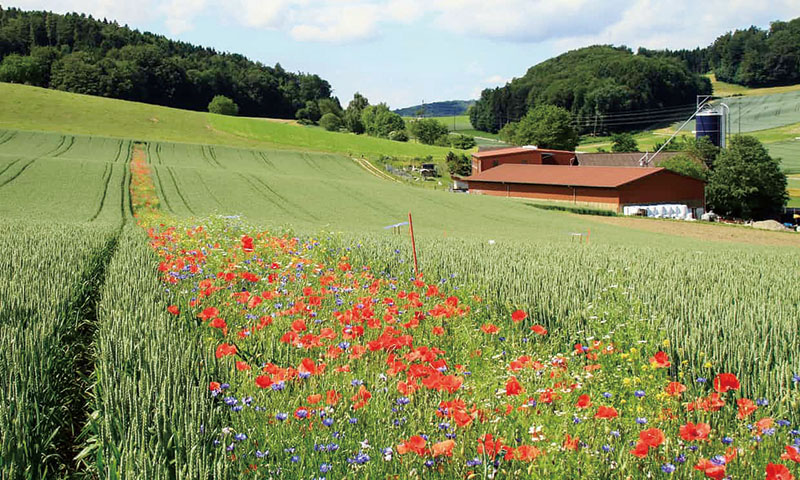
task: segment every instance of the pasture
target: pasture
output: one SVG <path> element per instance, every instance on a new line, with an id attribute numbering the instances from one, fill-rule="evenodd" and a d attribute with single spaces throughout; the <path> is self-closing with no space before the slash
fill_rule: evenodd
<path id="1" fill-rule="evenodd" d="M 333 152 L 345 155 L 375 157 L 386 155 L 405 158 L 432 156 L 442 159 L 450 149 L 409 142 L 397 142 L 367 136 L 325 131 L 324 129 L 261 118 L 229 117 L 202 112 L 195 112 L 152 105 L 77 94 L 0 82 L 0 129 L 7 128 L 36 131 L 52 131 L 75 135 L 92 135 L 131 140 L 147 140 L 222 145 L 246 148 L 284 149 Z"/>

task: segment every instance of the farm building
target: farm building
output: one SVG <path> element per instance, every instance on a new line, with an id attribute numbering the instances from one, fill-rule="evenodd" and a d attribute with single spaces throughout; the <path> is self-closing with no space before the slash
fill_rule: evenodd
<path id="1" fill-rule="evenodd" d="M 468 183 L 470 192 L 476 194 L 539 199 L 591 204 L 619 211 L 626 205 L 641 205 L 671 203 L 685 204 L 690 208 L 705 208 L 704 181 L 675 173 L 659 167 L 627 167 L 581 166 L 567 167 L 559 165 L 503 164 L 463 179 Z"/>
<path id="2" fill-rule="evenodd" d="M 568 151 L 545 149 L 539 149 L 533 146 L 526 146 L 522 147 L 517 147 L 483 150 L 472 154 L 472 174 L 475 175 L 495 167 L 508 164 L 535 165 L 559 165 L 566 166 L 570 165 L 575 156 L 574 152 Z"/>
<path id="3" fill-rule="evenodd" d="M 472 155 L 472 175 L 480 173 L 494 167 L 505 164 L 557 165 L 568 166 L 612 166 L 627 167 L 658 166 L 661 162 L 681 153 L 679 152 L 662 152 L 654 159 L 652 153 L 633 152 L 627 153 L 587 153 L 537 148 L 532 146 L 524 147 L 496 148 L 482 149 Z"/>

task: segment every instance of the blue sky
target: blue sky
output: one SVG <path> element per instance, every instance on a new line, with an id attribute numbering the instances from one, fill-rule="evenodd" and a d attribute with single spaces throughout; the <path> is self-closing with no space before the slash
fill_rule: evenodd
<path id="1" fill-rule="evenodd" d="M 800 16 L 800 0 L 707 0 L 703 2 L 684 0 L 332 0 L 141 0 L 135 2 L 107 0 L 16 0 L 6 5 L 29 9 L 82 12 L 177 39 L 243 55 L 270 65 L 279 62 L 286 70 L 316 73 L 329 81 L 345 107 L 356 90 L 367 96 L 372 103 L 385 102 L 394 108 L 441 100 L 476 98 L 482 89 L 502 85 L 512 78 L 523 75 L 528 67 L 572 48 L 601 43 L 653 48 L 690 48 L 707 45 L 723 32 L 752 25 L 767 27 L 772 20 L 786 20 Z"/>

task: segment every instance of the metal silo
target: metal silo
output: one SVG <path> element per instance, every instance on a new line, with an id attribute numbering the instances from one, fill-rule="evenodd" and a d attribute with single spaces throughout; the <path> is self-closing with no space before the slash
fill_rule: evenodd
<path id="1" fill-rule="evenodd" d="M 705 108 L 696 114 L 696 138 L 707 137 L 716 146 L 724 148 L 726 145 L 726 137 L 725 112 L 723 106 L 716 106 Z"/>

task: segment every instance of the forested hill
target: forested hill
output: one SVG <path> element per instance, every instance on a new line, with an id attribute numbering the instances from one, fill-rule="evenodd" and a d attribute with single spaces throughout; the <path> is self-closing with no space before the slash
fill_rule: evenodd
<path id="1" fill-rule="evenodd" d="M 652 50 L 640 49 L 638 53 L 649 56 L 666 56 L 678 58 L 686 62 L 688 67 L 698 73 L 714 72 L 718 80 L 750 87 L 767 87 L 800 84 L 800 17 L 787 22 L 781 21 L 772 22 L 768 30 L 751 27 L 745 30 L 739 30 L 721 35 L 710 47 L 691 50 Z"/>
<path id="2" fill-rule="evenodd" d="M 471 105 L 475 104 L 475 100 L 452 100 L 448 101 L 441 101 L 407 107 L 394 110 L 394 112 L 402 116 L 410 117 L 413 116 L 436 117 L 446 116 L 463 115 Z"/>
<path id="3" fill-rule="evenodd" d="M 269 67 L 235 54 L 223 53 L 149 33 L 143 33 L 115 23 L 79 14 L 62 15 L 46 12 L 0 8 L 0 81 L 28 84 L 79 93 L 109 97 L 195 110 L 205 110 L 214 95 L 226 95 L 236 101 L 241 115 L 286 118 L 294 118 L 296 111 L 312 101 L 331 97 L 331 85 L 317 75 L 286 72 L 279 64 Z"/>
<path id="4" fill-rule="evenodd" d="M 710 94 L 712 89 L 708 79 L 689 71 L 684 62 L 676 58 L 637 56 L 627 47 L 591 46 L 566 53 L 531 67 L 524 76 L 514 79 L 504 87 L 483 90 L 479 100 L 470 112 L 471 123 L 476 129 L 495 133 L 507 123 L 519 120 L 530 109 L 541 104 L 557 105 L 570 111 L 580 131 L 613 131 L 641 127 L 640 121 L 635 125 L 624 120 L 638 118 L 650 109 L 670 109 L 689 106 L 689 114 L 698 94 Z M 668 111 L 680 113 L 679 109 Z"/>

